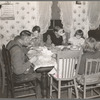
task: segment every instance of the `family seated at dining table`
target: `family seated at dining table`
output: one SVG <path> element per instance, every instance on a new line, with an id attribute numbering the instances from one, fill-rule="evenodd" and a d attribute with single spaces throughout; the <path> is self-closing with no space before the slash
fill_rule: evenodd
<path id="1" fill-rule="evenodd" d="M 49 42 L 49 46 L 54 47 L 55 45 L 55 49 L 60 50 L 62 50 L 62 48 L 58 49 L 56 49 L 60 46 L 58 45 L 62 46 L 61 45 L 69 50 L 68 46 L 64 45 L 67 41 L 66 40 L 66 35 L 63 29 L 59 27 L 58 26 L 54 28 L 54 35 L 52 36 L 48 36 L 47 44 L 42 42 L 41 43 L 40 34 L 40 27 L 38 26 L 34 26 L 31 32 L 27 30 L 25 30 L 21 31 L 20 35 L 18 35 L 12 40 L 7 44 L 6 48 L 10 51 L 11 55 L 11 60 L 13 71 L 17 77 L 22 78 L 23 78 L 23 76 L 27 77 L 28 75 L 36 77 L 40 82 L 40 80 L 41 74 L 36 72 L 35 71 L 36 67 L 34 66 L 39 65 L 36 63 L 44 63 L 46 62 L 50 64 L 50 63 L 54 65 L 54 68 L 50 74 L 52 74 L 56 73 L 56 67 L 57 69 L 56 60 L 55 52 L 52 52 L 52 48 L 49 48 L 45 46 L 48 45 Z M 82 75 L 83 74 L 84 74 L 86 58 L 100 58 L 100 51 L 98 51 L 98 47 L 97 43 L 95 39 L 90 37 L 90 38 L 85 39 L 83 36 L 83 34 L 84 34 L 82 30 L 77 30 L 74 36 L 75 37 L 70 38 L 68 42 L 71 45 L 79 46 L 83 49 L 83 51 L 80 66 L 78 74 Z M 39 94 L 41 94 L 40 91 L 39 89 Z M 71 46 L 70 45 L 70 50 L 71 48 Z"/>
<path id="2" fill-rule="evenodd" d="M 69 46 L 70 49 L 70 47 L 77 48 L 79 47 L 79 48 L 83 46 L 85 40 L 83 31 L 80 29 L 76 30 L 75 34 L 73 34 L 75 35 L 68 39 L 68 43 L 67 41 L 66 32 L 64 32 L 63 28 L 59 27 L 60 26 L 55 26 L 53 30 L 53 33 L 52 33 L 48 35 L 47 36 L 47 41 L 43 44 L 48 47 L 49 46 L 55 47 L 56 45 L 56 47 L 59 46 L 64 46 L 62 45 L 67 46 L 65 45 Z"/>

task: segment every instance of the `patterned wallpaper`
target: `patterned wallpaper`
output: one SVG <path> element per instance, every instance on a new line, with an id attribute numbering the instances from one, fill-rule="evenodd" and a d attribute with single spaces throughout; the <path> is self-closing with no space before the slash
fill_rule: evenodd
<path id="1" fill-rule="evenodd" d="M 38 13 L 36 12 L 38 11 L 37 2 L 33 1 L 35 2 L 29 1 L 11 1 L 13 2 L 9 2 L 13 4 L 13 7 L 15 20 L 0 20 L 0 44 L 5 43 L 5 44 L 11 39 L 12 39 L 24 29 L 27 29 L 31 31 L 33 26 L 37 24 L 38 22 L 37 17 L 36 17 Z M 0 4 L 3 4 L 2 0 L 1 2 L 0 0 Z M 1 17 L 1 13 L 2 13 L 0 8 L 0 15 Z"/>
<path id="2" fill-rule="evenodd" d="M 74 35 L 76 30 L 78 29 L 82 29 L 84 33 L 84 36 L 87 37 L 87 33 L 89 29 L 89 25 L 88 27 L 89 23 L 88 25 L 87 14 L 88 2 L 86 1 L 81 1 L 81 4 L 76 4 L 75 0 L 73 3 L 73 12 L 72 10 L 73 16 L 73 20 L 72 18 L 73 22 L 72 29 L 70 36 L 73 36 Z"/>
<path id="3" fill-rule="evenodd" d="M 13 4 L 14 15 L 15 19 L 13 20 L 0 20 L 0 44 L 1 46 L 3 42 L 5 45 L 8 41 L 12 39 L 24 29 L 27 29 L 31 31 L 31 30 L 34 25 L 38 25 L 38 18 L 37 20 L 38 12 L 38 2 L 34 1 L 11 1 L 13 2 L 9 2 Z M 75 0 L 74 2 L 73 0 L 73 12 L 72 10 L 73 16 L 73 23 L 71 32 L 70 36 L 73 36 L 74 35 L 76 30 L 78 29 L 82 29 L 84 32 L 84 36 L 87 37 L 87 33 L 89 28 L 87 18 L 87 14 L 88 2 L 86 1 L 81 1 L 81 4 L 76 4 Z M 3 4 L 4 2 L 5 1 L 0 1 L 0 4 Z M 0 10 L 0 17 L 1 15 L 1 8 Z"/>

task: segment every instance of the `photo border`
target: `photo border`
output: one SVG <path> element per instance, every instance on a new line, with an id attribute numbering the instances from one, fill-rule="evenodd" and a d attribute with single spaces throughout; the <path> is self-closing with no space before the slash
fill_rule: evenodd
<path id="1" fill-rule="evenodd" d="M 76 1 L 74 0 L 28 0 L 31 1 Z M 0 98 L 0 100 L 17 100 L 14 98 Z M 27 0 L 0 0 L 1 1 L 29 1 Z M 22 99 L 17 99 L 20 100 L 36 100 L 34 99 L 36 98 L 30 98 L 26 99 L 28 98 L 24 98 Z M 72 99 L 60 99 L 63 100 L 74 100 Z M 88 1 L 95 1 L 95 0 L 85 0 Z M 42 99 L 36 99 L 37 100 L 45 100 L 41 98 Z M 93 99 L 96 100 L 100 100 L 100 99 L 96 98 L 98 99 Z M 80 1 L 82 0 L 79 0 L 76 2 Z M 76 4 L 80 4 L 82 3 L 78 3 Z M 55 99 L 53 100 L 57 100 L 59 99 Z M 100 1 L 100 0 L 96 0 L 97 1 Z M 79 100 L 80 100 L 80 99 L 76 99 Z M 89 99 L 84 99 L 87 100 Z M 91 98 L 90 100 L 92 100 Z M 48 99 L 48 98 L 47 97 L 47 99 Z M 81 100 L 82 100 L 83 99 L 81 99 Z"/>

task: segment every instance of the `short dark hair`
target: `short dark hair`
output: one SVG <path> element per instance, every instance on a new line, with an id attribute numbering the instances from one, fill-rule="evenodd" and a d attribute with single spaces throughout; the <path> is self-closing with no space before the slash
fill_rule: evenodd
<path id="1" fill-rule="evenodd" d="M 76 31 L 74 35 L 74 36 L 79 35 L 83 38 L 85 37 L 83 36 L 84 34 L 82 30 L 80 29 Z"/>
<path id="2" fill-rule="evenodd" d="M 21 30 L 20 36 L 31 36 L 32 33 L 31 32 L 27 30 L 23 30 L 22 32 Z"/>
<path id="3" fill-rule="evenodd" d="M 55 26 L 53 30 L 54 32 L 58 32 L 61 28 L 60 26 Z"/>
<path id="4" fill-rule="evenodd" d="M 39 26 L 35 26 L 32 28 L 32 32 L 36 31 L 40 32 L 40 27 Z"/>
<path id="5" fill-rule="evenodd" d="M 13 39 L 15 40 L 20 39 L 20 35 L 18 35 Z"/>

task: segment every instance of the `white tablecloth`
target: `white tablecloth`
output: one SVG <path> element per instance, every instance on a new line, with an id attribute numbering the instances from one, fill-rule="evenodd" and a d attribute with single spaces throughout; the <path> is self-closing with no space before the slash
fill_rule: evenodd
<path id="1" fill-rule="evenodd" d="M 41 53 L 39 53 L 40 55 L 38 55 L 38 59 L 35 62 L 32 63 L 35 65 L 34 70 L 36 70 L 37 68 L 40 68 L 40 67 L 49 67 L 49 66 L 54 66 L 54 68 L 49 72 L 49 74 L 55 74 L 56 75 L 57 72 L 57 62 L 56 62 L 56 59 L 54 59 L 52 56 L 50 60 L 47 58 L 48 60 L 45 59 L 45 57 L 43 57 L 43 59 L 40 60 L 39 57 L 41 56 Z M 60 61 L 59 61 L 59 66 L 60 66 L 60 73 L 62 73 L 62 60 L 60 59 Z M 53 49 L 51 51 L 53 52 L 54 51 L 54 54 L 56 52 L 57 53 L 57 51 L 59 51 L 59 49 L 55 49 L 53 50 Z M 29 58 L 31 58 L 33 56 L 34 57 L 34 55 L 36 52 L 33 52 L 32 54 L 31 53 Z M 71 50 L 76 50 L 76 48 Z M 60 48 L 60 47 L 57 47 L 57 48 Z M 32 54 L 33 54 L 33 55 Z"/>
<path id="2" fill-rule="evenodd" d="M 51 50 L 47 50 L 43 52 L 43 50 L 42 49 L 44 48 L 39 48 L 41 49 L 37 48 L 34 50 L 34 49 L 29 51 L 28 54 L 28 56 L 31 60 L 32 57 L 36 57 L 37 58 L 36 61 L 33 62 L 34 66 L 35 64 L 34 70 L 35 70 L 41 67 L 47 67 L 54 66 L 53 70 L 51 70 L 51 74 L 56 72 L 55 71 L 54 69 L 56 65 L 56 59 L 52 57 L 52 54 Z M 46 48 L 45 46 L 44 50 Z M 51 55 L 49 55 L 50 53 Z"/>
<path id="3" fill-rule="evenodd" d="M 52 58 L 53 59 L 46 61 L 42 61 L 38 60 L 33 64 L 35 65 L 34 70 L 36 70 L 38 68 L 42 67 L 55 66 L 56 64 L 56 60 Z"/>

